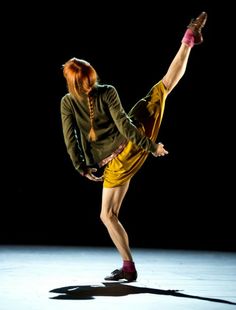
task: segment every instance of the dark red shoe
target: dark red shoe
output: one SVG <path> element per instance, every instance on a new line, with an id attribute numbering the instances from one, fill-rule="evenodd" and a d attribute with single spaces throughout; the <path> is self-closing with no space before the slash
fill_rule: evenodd
<path id="1" fill-rule="evenodd" d="M 136 281 L 137 277 L 137 271 L 131 272 L 124 272 L 122 268 L 121 269 L 117 269 L 112 272 L 111 275 L 105 277 L 105 280 L 112 281 L 118 281 L 124 279 L 130 282 Z"/>
<path id="2" fill-rule="evenodd" d="M 203 39 L 201 31 L 203 27 L 204 27 L 207 20 L 207 14 L 206 12 L 202 12 L 196 19 L 192 19 L 190 23 L 187 28 L 191 29 L 193 31 L 194 37 L 194 44 L 197 45 L 202 43 L 203 41 Z"/>

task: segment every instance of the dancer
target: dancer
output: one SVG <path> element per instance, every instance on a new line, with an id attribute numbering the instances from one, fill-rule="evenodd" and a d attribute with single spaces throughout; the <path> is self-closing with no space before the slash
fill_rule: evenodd
<path id="1" fill-rule="evenodd" d="M 202 12 L 196 19 L 192 19 L 185 32 L 179 48 L 164 77 L 157 82 L 143 98 L 136 103 L 128 113 L 125 112 L 115 87 L 108 84 L 101 84 L 96 71 L 92 65 L 85 60 L 76 58 L 69 59 L 63 66 L 63 73 L 66 80 L 68 91 L 61 100 L 61 108 L 62 126 L 65 144 L 69 155 L 76 170 L 84 177 L 96 182 L 103 182 L 101 209 L 100 217 L 107 229 L 110 236 L 122 259 L 122 266 L 112 271 L 110 275 L 106 276 L 105 280 L 117 281 L 121 279 L 125 279 L 130 282 L 136 280 L 138 275 L 130 247 L 127 233 L 118 218 L 120 209 L 132 178 L 142 166 L 150 153 L 155 157 L 166 156 L 168 152 L 163 143 L 157 142 L 158 134 L 163 116 L 166 98 L 184 75 L 192 48 L 203 42 L 202 31 L 207 19 L 207 12 Z M 104 172 L 102 176 L 96 174 L 100 169 Z"/>

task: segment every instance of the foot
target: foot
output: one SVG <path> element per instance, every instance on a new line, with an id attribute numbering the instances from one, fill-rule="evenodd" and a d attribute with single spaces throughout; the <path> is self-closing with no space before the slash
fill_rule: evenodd
<path id="1" fill-rule="evenodd" d="M 207 19 L 207 14 L 206 12 L 202 12 L 196 19 L 192 19 L 190 23 L 187 28 L 192 30 L 192 31 L 194 35 L 194 44 L 197 45 L 202 43 L 203 41 L 203 39 L 201 31 L 205 24 Z"/>
<path id="2" fill-rule="evenodd" d="M 131 272 L 124 272 L 122 268 L 121 269 L 117 269 L 112 272 L 110 276 L 105 277 L 105 280 L 114 281 L 118 281 L 122 279 L 126 279 L 129 283 L 130 282 L 136 281 L 137 277 L 137 271 Z"/>

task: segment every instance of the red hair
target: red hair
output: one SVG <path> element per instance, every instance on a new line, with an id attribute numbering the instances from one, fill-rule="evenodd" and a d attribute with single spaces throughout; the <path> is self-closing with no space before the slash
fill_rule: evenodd
<path id="1" fill-rule="evenodd" d="M 92 99 L 89 95 L 90 91 L 95 87 L 98 82 L 98 77 L 96 71 L 90 64 L 90 63 L 84 60 L 76 58 L 72 58 L 66 62 L 63 66 L 63 74 L 67 82 L 67 87 L 69 92 L 75 99 L 79 100 L 87 96 L 89 109 L 90 117 L 91 128 L 89 134 L 89 139 L 93 141 L 96 140 L 96 134 L 94 130 L 93 124 L 94 120 L 94 105 Z"/>
<path id="2" fill-rule="evenodd" d="M 94 68 L 86 61 L 81 59 L 75 58 L 73 58 L 69 60 L 63 65 L 63 73 L 65 78 L 66 78 L 68 90 L 72 96 L 78 99 L 79 99 L 85 95 L 85 94 L 88 95 L 91 90 L 96 84 L 98 79 L 97 74 Z"/>

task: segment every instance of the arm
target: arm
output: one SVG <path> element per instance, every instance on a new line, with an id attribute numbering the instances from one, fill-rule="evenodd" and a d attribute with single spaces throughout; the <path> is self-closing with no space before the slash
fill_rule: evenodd
<path id="1" fill-rule="evenodd" d="M 85 156 L 84 153 L 83 148 L 81 140 L 80 134 L 77 127 L 74 116 L 69 101 L 68 102 L 64 96 L 61 101 L 61 110 L 62 126 L 65 144 L 66 144 L 67 151 L 76 170 L 83 176 L 84 176 L 90 180 L 97 182 L 103 181 L 103 176 L 99 177 L 95 176 L 96 175 L 92 174 L 98 170 L 95 168 L 86 166 Z"/>
<path id="2" fill-rule="evenodd" d="M 66 99 L 64 96 L 61 101 L 61 112 L 62 126 L 64 139 L 67 151 L 74 166 L 77 171 L 83 175 L 86 171 L 85 158 L 78 138 L 79 136 L 78 130 L 76 126 L 74 116 L 71 109 L 70 104 Z"/>

